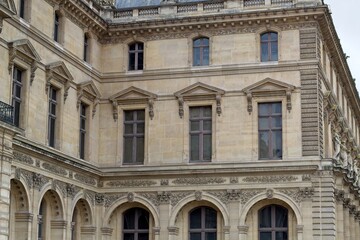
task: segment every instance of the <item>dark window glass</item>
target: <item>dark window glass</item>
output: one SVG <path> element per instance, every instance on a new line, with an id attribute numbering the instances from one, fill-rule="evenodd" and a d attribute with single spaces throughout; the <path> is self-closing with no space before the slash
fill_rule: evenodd
<path id="1" fill-rule="evenodd" d="M 258 105 L 259 113 L 258 117 L 259 139 L 259 159 L 282 159 L 282 118 L 281 103 L 261 103 Z"/>
<path id="2" fill-rule="evenodd" d="M 149 212 L 143 209 L 139 208 L 133 208 L 126 211 L 123 216 L 123 239 L 126 240 L 149 240 Z"/>
<path id="3" fill-rule="evenodd" d="M 58 13 L 55 13 L 54 20 L 54 40 L 57 42 L 59 42 L 59 30 L 60 22 L 60 18 Z"/>
<path id="4" fill-rule="evenodd" d="M 124 114 L 124 160 L 124 164 L 139 164 L 143 163 L 144 159 L 145 124 L 145 110 L 133 110 L 131 111 L 125 111 Z"/>
<path id="5" fill-rule="evenodd" d="M 51 86 L 50 85 L 49 92 L 49 105 L 48 124 L 48 138 L 49 146 L 54 147 L 55 147 L 55 141 L 56 127 L 57 109 L 56 111 L 57 105 L 57 90 Z"/>
<path id="6" fill-rule="evenodd" d="M 22 18 L 26 17 L 25 16 L 25 0 L 20 0 L 19 7 L 19 16 Z"/>
<path id="7" fill-rule="evenodd" d="M 277 61 L 278 59 L 278 34 L 274 32 L 266 32 L 268 33 L 263 33 L 261 36 L 261 60 L 262 62 L 271 61 Z"/>
<path id="8" fill-rule="evenodd" d="M 86 132 L 86 119 L 87 105 L 83 103 L 80 103 L 80 140 L 79 144 L 80 158 L 83 159 L 85 158 L 85 150 Z"/>
<path id="9" fill-rule="evenodd" d="M 269 205 L 259 210 L 259 234 L 260 240 L 288 240 L 288 210 L 282 206 L 274 205 Z"/>
<path id="10" fill-rule="evenodd" d="M 189 215 L 189 222 L 190 220 L 189 227 L 189 232 L 190 240 L 216 240 L 217 234 L 217 213 L 214 209 L 207 207 L 200 207 L 191 211 Z"/>
<path id="11" fill-rule="evenodd" d="M 20 127 L 20 119 L 21 107 L 22 97 L 21 92 L 23 84 L 22 81 L 23 72 L 15 66 L 14 65 L 13 72 L 13 78 L 12 101 L 12 105 L 14 109 L 14 124 L 15 126 Z"/>
<path id="12" fill-rule="evenodd" d="M 40 205 L 38 217 L 38 240 L 42 240 L 45 236 L 45 229 L 44 224 L 46 221 L 45 217 L 46 213 L 46 203 L 42 200 Z"/>
<path id="13" fill-rule="evenodd" d="M 193 41 L 193 65 L 196 66 L 205 66 L 209 65 L 209 39 L 207 38 L 198 38 Z"/>
<path id="14" fill-rule="evenodd" d="M 84 51 L 83 60 L 87 62 L 88 62 L 88 54 L 89 48 L 88 50 L 89 46 L 89 39 L 87 35 L 85 33 L 84 35 Z"/>
<path id="15" fill-rule="evenodd" d="M 190 110 L 190 161 L 210 161 L 212 153 L 212 109 L 210 105 L 205 107 L 191 107 Z"/>
<path id="16" fill-rule="evenodd" d="M 137 42 L 130 45 L 129 46 L 129 70 L 143 70 L 143 53 L 144 55 L 143 43 Z"/>

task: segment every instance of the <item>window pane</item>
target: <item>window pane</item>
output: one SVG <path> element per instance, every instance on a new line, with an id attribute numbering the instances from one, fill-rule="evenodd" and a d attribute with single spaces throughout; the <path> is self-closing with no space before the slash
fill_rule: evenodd
<path id="1" fill-rule="evenodd" d="M 263 118 L 259 118 L 259 129 L 262 130 L 267 129 L 265 130 L 269 129 L 269 125 L 268 118 L 267 118 L 261 117 Z"/>
<path id="2" fill-rule="evenodd" d="M 196 118 L 200 117 L 200 108 L 198 107 L 192 107 L 194 108 L 190 108 L 190 118 Z"/>
<path id="3" fill-rule="evenodd" d="M 135 48 L 136 44 L 133 44 L 129 46 L 129 50 L 135 50 Z"/>
<path id="4" fill-rule="evenodd" d="M 288 240 L 288 233 L 286 232 L 276 232 L 276 240 Z"/>
<path id="5" fill-rule="evenodd" d="M 144 133 L 145 129 L 144 126 L 145 128 L 145 124 L 143 123 L 138 123 L 137 126 L 137 133 L 141 133 L 139 134 Z"/>
<path id="6" fill-rule="evenodd" d="M 200 229 L 201 227 L 201 208 L 198 208 L 194 210 L 190 213 L 190 229 Z"/>
<path id="7" fill-rule="evenodd" d="M 195 66 L 199 66 L 200 64 L 200 48 L 194 48 L 193 51 L 193 65 Z"/>
<path id="8" fill-rule="evenodd" d="M 272 232 L 260 232 L 260 240 L 272 240 L 271 233 Z"/>
<path id="9" fill-rule="evenodd" d="M 133 140 L 132 136 L 131 138 L 124 138 L 124 162 L 127 163 L 131 163 L 133 161 L 132 158 L 133 141 Z"/>
<path id="10" fill-rule="evenodd" d="M 209 44 L 209 39 L 207 38 L 202 38 L 202 43 L 204 46 L 208 46 Z"/>
<path id="11" fill-rule="evenodd" d="M 81 129 L 85 129 L 86 120 L 83 118 L 81 118 L 80 123 L 80 127 Z"/>
<path id="12" fill-rule="evenodd" d="M 259 228 L 266 228 L 271 227 L 271 206 L 268 206 L 261 210 L 261 211 L 259 215 Z"/>
<path id="13" fill-rule="evenodd" d="M 281 104 L 282 103 L 275 103 L 271 104 L 272 106 L 272 112 L 277 114 L 281 114 L 282 113 Z"/>
<path id="14" fill-rule="evenodd" d="M 198 121 L 191 121 L 190 125 L 192 125 L 190 127 L 191 131 L 199 131 L 200 129 L 200 122 Z"/>
<path id="15" fill-rule="evenodd" d="M 210 208 L 205 208 L 205 220 L 206 220 L 205 224 L 205 228 L 216 229 L 217 227 L 217 214 L 215 210 Z"/>
<path id="16" fill-rule="evenodd" d="M 259 132 L 259 149 L 260 147 L 259 156 L 261 158 L 269 158 L 269 136 L 268 132 Z"/>
<path id="17" fill-rule="evenodd" d="M 198 39 L 194 40 L 194 41 L 193 45 L 196 46 L 200 46 L 201 42 L 201 39 Z"/>
<path id="18" fill-rule="evenodd" d="M 137 115 L 137 120 L 145 120 L 145 111 L 143 110 L 139 110 L 141 111 L 136 111 Z"/>
<path id="19" fill-rule="evenodd" d="M 271 120 L 272 124 L 271 122 L 271 127 L 274 128 L 281 128 L 282 126 L 282 117 L 280 116 L 278 117 L 272 117 Z"/>
<path id="20" fill-rule="evenodd" d="M 190 159 L 193 160 L 199 160 L 199 136 L 197 135 L 191 135 L 191 140 L 190 138 L 191 146 L 191 152 L 190 150 L 191 154 Z"/>
<path id="21" fill-rule="evenodd" d="M 274 131 L 272 134 L 272 145 L 273 149 L 272 150 L 274 159 L 275 158 L 282 158 L 282 132 L 280 131 Z"/>
<path id="22" fill-rule="evenodd" d="M 271 37 L 271 41 L 277 41 L 278 37 L 277 38 L 277 33 L 273 33 L 275 32 L 271 33 L 270 32 Z"/>
<path id="23" fill-rule="evenodd" d="M 129 53 L 129 70 L 135 70 L 135 53 Z"/>
<path id="24" fill-rule="evenodd" d="M 55 119 L 51 118 L 50 119 L 50 127 L 49 144 L 52 147 L 56 146 L 55 145 Z"/>
<path id="25" fill-rule="evenodd" d="M 216 232 L 212 232 L 214 233 L 205 233 L 205 240 L 216 240 Z"/>
<path id="26" fill-rule="evenodd" d="M 276 206 L 275 209 L 276 223 L 276 227 L 288 227 L 288 212 L 286 208 Z"/>
<path id="27" fill-rule="evenodd" d="M 56 115 L 56 105 L 54 103 L 50 103 L 50 112 L 52 115 Z"/>
<path id="28" fill-rule="evenodd" d="M 138 63 L 137 70 L 143 70 L 143 52 L 139 52 L 138 55 Z"/>
<path id="29" fill-rule="evenodd" d="M 261 42 L 269 41 L 268 40 L 268 35 L 269 34 L 265 33 L 261 35 Z"/>
<path id="30" fill-rule="evenodd" d="M 201 233 L 190 233 L 190 240 L 201 240 Z"/>
<path id="31" fill-rule="evenodd" d="M 210 107 L 203 107 L 203 116 L 206 117 L 211 117 L 212 115 L 212 108 Z"/>
<path id="32" fill-rule="evenodd" d="M 268 55 L 268 44 L 266 43 L 262 43 L 261 46 L 261 60 L 264 61 L 268 61 L 269 56 Z"/>
<path id="33" fill-rule="evenodd" d="M 139 233 L 138 236 L 138 240 L 148 240 L 149 238 L 149 234 L 147 233 Z"/>
<path id="34" fill-rule="evenodd" d="M 134 111 L 126 111 L 125 114 L 125 119 L 126 121 L 130 121 L 134 119 L 133 118 Z"/>
<path id="35" fill-rule="evenodd" d="M 139 50 L 143 50 L 143 43 L 137 43 L 138 49 Z"/>
<path id="36" fill-rule="evenodd" d="M 133 124 L 125 124 L 125 134 L 132 134 L 133 132 Z"/>
<path id="37" fill-rule="evenodd" d="M 209 65 L 209 49 L 208 47 L 204 47 L 203 50 L 203 54 L 202 65 L 205 66 Z"/>
<path id="38" fill-rule="evenodd" d="M 271 60 L 273 61 L 277 61 L 278 59 L 278 46 L 277 42 L 273 42 L 272 44 L 271 42 Z"/>
<path id="39" fill-rule="evenodd" d="M 148 212 L 144 211 L 146 210 L 139 209 L 138 211 L 139 211 L 138 228 L 141 229 L 149 229 L 149 216 Z M 148 235 L 147 233 L 146 235 Z"/>
<path id="40" fill-rule="evenodd" d="M 259 115 L 264 116 L 264 115 L 268 115 L 269 114 L 268 107 L 269 109 L 269 105 L 264 103 L 262 103 L 258 105 L 259 107 Z"/>
<path id="41" fill-rule="evenodd" d="M 131 209 L 127 211 L 126 211 L 124 215 L 124 229 L 135 229 L 135 209 Z"/>
<path id="42" fill-rule="evenodd" d="M 136 162 L 139 163 L 143 163 L 144 159 L 144 138 L 138 138 L 140 137 L 136 138 L 137 142 L 136 143 Z"/>
<path id="43" fill-rule="evenodd" d="M 135 238 L 134 239 L 134 234 L 130 233 L 124 233 L 124 240 L 134 240 Z"/>
<path id="44" fill-rule="evenodd" d="M 211 160 L 212 150 L 212 138 L 211 134 L 207 134 L 209 135 L 204 135 L 203 138 L 203 160 Z"/>
<path id="45" fill-rule="evenodd" d="M 203 123 L 203 130 L 211 131 L 212 129 L 212 121 L 210 120 L 205 120 Z"/>
<path id="46" fill-rule="evenodd" d="M 19 98 L 21 98 L 21 86 L 19 85 L 15 85 L 15 96 Z"/>

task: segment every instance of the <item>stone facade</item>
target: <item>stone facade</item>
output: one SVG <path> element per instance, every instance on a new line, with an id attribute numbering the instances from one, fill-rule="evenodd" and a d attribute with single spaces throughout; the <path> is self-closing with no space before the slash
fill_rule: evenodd
<path id="1" fill-rule="evenodd" d="M 124 240 L 124 215 L 131 209 L 144 209 L 148 214 L 148 240 L 190 240 L 190 215 L 194 209 L 212 209 L 216 211 L 216 240 L 261 240 L 261 211 L 268 206 L 279 206 L 287 210 L 286 240 L 350 240 L 360 238 L 360 184 L 359 180 L 360 106 L 359 96 L 337 37 L 328 7 L 318 0 L 233 0 L 181 2 L 164 0 L 149 6 L 134 6 L 130 8 L 114 8 L 122 5 L 121 1 L 33 0 L 29 1 L 5 0 L 0 3 L 0 163 L 0 240 L 21 239 Z M 259 104 L 275 102 L 281 105 L 281 159 L 261 159 L 259 135 Z M 211 124 L 210 161 L 193 161 L 189 121 L 192 109 L 202 106 L 211 106 Z M 144 110 L 143 157 L 138 164 L 126 164 L 124 115 L 131 110 Z M 21 71 L 21 89 L 18 125 L 8 121 L 4 106 L 14 105 L 14 71 Z M 276 61 L 263 61 L 261 42 L 262 33 L 277 33 Z M 209 64 L 195 67 L 193 41 L 199 38 L 209 39 Z M 129 46 L 133 43 L 143 43 L 143 68 L 135 71 L 130 70 Z M 56 104 L 53 146 L 50 137 L 49 99 L 52 89 L 56 89 Z M 83 104 L 86 108 L 83 153 L 81 153 L 81 113 Z M 56 31 L 55 14 L 58 23 Z"/>

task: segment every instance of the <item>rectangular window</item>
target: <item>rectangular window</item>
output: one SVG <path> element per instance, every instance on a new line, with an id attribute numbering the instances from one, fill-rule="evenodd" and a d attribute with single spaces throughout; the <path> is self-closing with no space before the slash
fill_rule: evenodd
<path id="1" fill-rule="evenodd" d="M 212 151 L 212 106 L 206 106 L 204 107 L 191 107 L 190 110 L 190 127 L 189 125 L 190 131 L 190 161 L 198 162 L 207 161 L 211 161 Z"/>
<path id="2" fill-rule="evenodd" d="M 282 103 L 259 103 L 258 108 L 258 115 L 259 147 L 259 159 L 282 159 Z"/>
<path id="3" fill-rule="evenodd" d="M 80 134 L 79 151 L 80 155 L 79 153 L 81 159 L 85 159 L 85 150 L 86 132 L 87 123 L 86 119 L 87 105 L 86 105 L 83 103 L 81 103 L 80 106 Z"/>
<path id="4" fill-rule="evenodd" d="M 89 39 L 87 35 L 85 33 L 84 35 L 84 53 L 83 60 L 86 62 L 88 62 L 88 53 L 89 43 Z"/>
<path id="5" fill-rule="evenodd" d="M 55 137 L 56 129 L 57 107 L 57 90 L 51 86 L 50 85 L 49 92 L 49 104 L 48 123 L 48 138 L 49 146 L 54 147 L 55 147 Z"/>
<path id="6" fill-rule="evenodd" d="M 143 70 L 144 51 L 144 44 L 140 42 L 137 42 L 130 45 L 129 46 L 129 70 Z"/>
<path id="7" fill-rule="evenodd" d="M 19 14 L 20 18 L 23 18 L 24 20 L 25 16 L 25 0 L 20 0 L 19 5 Z"/>
<path id="8" fill-rule="evenodd" d="M 142 164 L 144 161 L 144 150 L 145 128 L 145 110 L 132 110 L 130 111 L 124 111 L 124 159 L 123 164 Z"/>
<path id="9" fill-rule="evenodd" d="M 59 42 L 59 32 L 60 22 L 60 18 L 58 13 L 55 13 L 54 22 L 54 40 L 57 42 Z"/>
<path id="10" fill-rule="evenodd" d="M 17 127 L 21 126 L 20 125 L 20 116 L 21 106 L 22 98 L 21 100 L 22 95 L 21 92 L 23 84 L 22 81 L 23 71 L 22 71 L 18 68 L 15 66 L 14 65 L 13 72 L 13 76 L 12 95 L 12 102 L 14 117 L 14 125 Z"/>

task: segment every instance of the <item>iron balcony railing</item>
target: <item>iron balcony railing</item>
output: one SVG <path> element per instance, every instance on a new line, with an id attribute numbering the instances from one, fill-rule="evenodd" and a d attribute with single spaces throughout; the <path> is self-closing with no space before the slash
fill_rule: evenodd
<path id="1" fill-rule="evenodd" d="M 13 126 L 14 120 L 14 115 L 13 108 L 12 106 L 5 103 L 1 101 L 0 102 L 0 121 L 7 122 L 5 123 L 12 124 Z"/>

